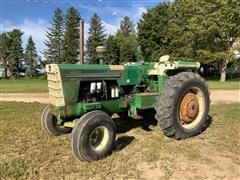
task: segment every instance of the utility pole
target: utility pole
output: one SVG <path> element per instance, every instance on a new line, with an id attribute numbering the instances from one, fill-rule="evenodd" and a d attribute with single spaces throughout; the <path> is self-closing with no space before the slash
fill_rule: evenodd
<path id="1" fill-rule="evenodd" d="M 80 23 L 80 64 L 84 64 L 84 22 L 81 18 Z"/>

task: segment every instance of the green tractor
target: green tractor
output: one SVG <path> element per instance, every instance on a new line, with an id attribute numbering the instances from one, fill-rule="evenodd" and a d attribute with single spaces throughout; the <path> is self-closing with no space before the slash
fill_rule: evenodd
<path id="1" fill-rule="evenodd" d="M 113 148 L 116 136 L 116 124 L 111 115 L 117 115 L 127 114 L 129 117 L 136 118 L 140 117 L 138 113 L 142 110 L 154 108 L 156 112 L 155 117 L 162 131 L 166 136 L 174 138 L 178 140 L 194 136 L 202 132 L 206 127 L 210 101 L 208 87 L 202 78 L 196 72 L 201 65 L 197 62 L 172 61 L 168 56 L 162 56 L 159 60 L 159 62 L 127 63 L 123 65 L 105 65 L 102 55 L 100 58 L 100 64 L 96 65 L 82 64 L 48 64 L 46 67 L 48 82 L 49 94 L 49 104 L 44 110 L 42 114 L 41 121 L 43 128 L 48 134 L 55 136 L 71 132 L 71 147 L 74 154 L 79 160 L 88 162 L 98 160 L 110 154 Z M 104 51 L 104 47 L 99 47 L 98 51 Z"/>

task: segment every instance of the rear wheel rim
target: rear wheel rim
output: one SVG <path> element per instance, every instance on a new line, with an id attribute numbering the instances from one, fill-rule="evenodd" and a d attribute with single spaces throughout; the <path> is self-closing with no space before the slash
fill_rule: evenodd
<path id="1" fill-rule="evenodd" d="M 178 115 L 180 123 L 184 128 L 189 129 L 195 128 L 200 122 L 204 114 L 205 108 L 205 99 L 202 90 L 197 87 L 192 87 L 185 91 L 185 92 L 181 99 L 178 112 Z"/>
<path id="2" fill-rule="evenodd" d="M 91 149 L 98 152 L 103 150 L 106 146 L 107 145 L 110 138 L 110 135 L 108 129 L 104 126 L 99 126 L 97 127 L 91 132 L 89 141 L 90 145 Z"/>

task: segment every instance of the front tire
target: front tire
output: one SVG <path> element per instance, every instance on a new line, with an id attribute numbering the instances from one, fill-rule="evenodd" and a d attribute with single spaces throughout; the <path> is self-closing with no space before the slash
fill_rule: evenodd
<path id="1" fill-rule="evenodd" d="M 165 84 L 158 97 L 156 103 L 154 107 L 156 111 L 155 117 L 158 121 L 158 124 L 166 136 L 175 138 L 176 139 L 182 139 L 197 135 L 202 132 L 207 125 L 207 120 L 209 109 L 209 105 L 210 103 L 208 87 L 202 78 L 198 74 L 191 72 L 183 72 L 171 77 Z"/>
<path id="2" fill-rule="evenodd" d="M 109 154 L 112 150 L 113 145 L 115 141 L 116 135 L 116 128 L 115 124 L 109 115 L 102 111 L 96 110 L 85 114 L 78 120 L 77 121 L 73 129 L 71 137 L 71 145 L 73 152 L 78 159 L 82 161 L 88 161 L 86 162 L 95 161 L 101 159 Z"/>
<path id="3" fill-rule="evenodd" d="M 71 132 L 71 128 L 64 127 L 62 126 L 58 126 L 57 123 L 57 117 L 50 111 L 49 106 L 50 105 L 46 106 L 42 113 L 41 118 L 41 124 L 43 128 L 46 133 L 53 136 L 57 136 Z"/>

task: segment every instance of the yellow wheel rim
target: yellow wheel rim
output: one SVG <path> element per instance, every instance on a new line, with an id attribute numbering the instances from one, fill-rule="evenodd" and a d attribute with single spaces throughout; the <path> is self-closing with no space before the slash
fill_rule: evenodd
<path id="1" fill-rule="evenodd" d="M 200 89 L 196 87 L 192 87 L 186 91 L 181 100 L 179 108 L 179 119 L 182 126 L 187 129 L 191 129 L 196 127 L 198 125 L 202 118 L 205 110 L 205 101 L 203 93 Z"/>
<path id="2" fill-rule="evenodd" d="M 109 132 L 107 128 L 103 126 L 99 126 L 95 128 L 90 135 L 90 144 L 91 148 L 95 151 L 102 151 L 106 146 L 109 140 Z"/>

